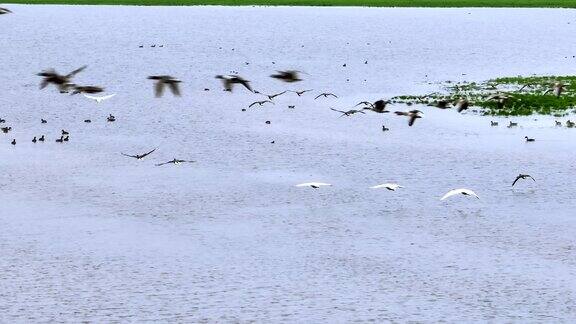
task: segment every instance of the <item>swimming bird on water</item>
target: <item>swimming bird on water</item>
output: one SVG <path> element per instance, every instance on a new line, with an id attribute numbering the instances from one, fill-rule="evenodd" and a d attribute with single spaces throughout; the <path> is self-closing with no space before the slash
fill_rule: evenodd
<path id="1" fill-rule="evenodd" d="M 291 70 L 287 70 L 289 71 L 277 71 L 277 74 L 270 75 L 271 78 L 273 78 L 286 82 L 291 83 L 295 82 L 302 81 L 298 76 L 299 71 Z"/>
<path id="2" fill-rule="evenodd" d="M 47 122 L 45 119 L 41 119 L 41 123 L 44 124 L 48 123 Z"/>
<path id="3" fill-rule="evenodd" d="M 174 158 L 174 159 L 163 163 L 157 164 L 156 165 L 156 166 L 160 166 L 168 164 L 172 164 L 177 165 L 183 163 L 193 163 L 197 161 L 191 161 L 178 159 Z"/>
<path id="4" fill-rule="evenodd" d="M 16 145 L 16 141 L 14 138 L 11 143 L 11 145 Z"/>
<path id="5" fill-rule="evenodd" d="M 339 117 L 346 116 L 351 116 L 357 113 L 359 113 L 366 114 L 361 110 L 357 110 L 353 109 L 346 111 L 339 110 L 332 108 L 330 108 L 331 110 L 342 113 L 343 114 Z"/>
<path id="6" fill-rule="evenodd" d="M 463 189 L 455 189 L 448 192 L 441 198 L 440 199 L 440 200 L 444 200 L 452 196 L 461 194 L 465 196 L 472 196 L 478 198 L 476 199 L 480 199 L 476 193 L 471 190 L 462 188 Z"/>
<path id="7" fill-rule="evenodd" d="M 506 127 L 510 128 L 518 126 L 518 124 L 519 123 L 510 121 L 508 126 Z"/>
<path id="8" fill-rule="evenodd" d="M 559 121 L 555 121 L 555 125 L 558 126 L 562 126 L 562 123 Z"/>
<path id="9" fill-rule="evenodd" d="M 310 90 L 294 91 L 289 91 L 295 93 L 299 96 L 302 96 L 304 93 L 309 92 L 314 90 L 312 89 L 308 89 Z"/>
<path id="10" fill-rule="evenodd" d="M 84 94 L 84 98 L 85 97 L 96 102 L 96 103 L 100 103 L 111 98 L 115 96 L 117 94 L 113 94 L 104 96 L 96 97 L 98 96 L 92 96 Z"/>
<path id="11" fill-rule="evenodd" d="M 54 140 L 58 143 L 63 143 L 64 136 L 59 137 L 61 138 Z"/>
<path id="12" fill-rule="evenodd" d="M 160 97 L 163 95 L 164 89 L 167 85 L 169 87 L 172 93 L 176 96 L 181 96 L 181 91 L 180 93 L 179 83 L 183 82 L 171 76 L 167 75 L 159 75 L 157 76 L 149 76 L 147 79 L 156 81 L 155 88 L 155 96 Z"/>
<path id="13" fill-rule="evenodd" d="M 42 76 L 44 78 L 40 85 L 40 89 L 44 89 L 48 84 L 53 84 L 62 92 L 67 92 L 70 87 L 75 86 L 70 82 L 72 77 L 84 70 L 88 66 L 84 66 L 78 69 L 77 69 L 66 75 L 60 75 L 53 69 L 46 70 L 37 74 L 38 76 Z"/>
<path id="14" fill-rule="evenodd" d="M 12 11 L 6 8 L 4 8 L 0 7 L 0 15 L 10 13 L 12 13 Z"/>
<path id="15" fill-rule="evenodd" d="M 37 141 L 37 139 L 35 135 L 34 138 L 32 140 L 33 143 L 36 143 Z"/>
<path id="16" fill-rule="evenodd" d="M 382 131 L 385 132 L 391 130 L 388 128 L 384 125 L 382 125 Z"/>
<path id="17" fill-rule="evenodd" d="M 498 126 L 499 123 L 494 121 L 491 121 L 491 126 Z"/>
<path id="18" fill-rule="evenodd" d="M 0 129 L 1 129 L 3 133 L 7 133 L 12 130 L 12 127 L 3 127 L 1 128 Z"/>
<path id="19" fill-rule="evenodd" d="M 384 188 L 391 191 L 395 191 L 399 188 L 403 188 L 403 186 L 401 186 L 395 183 L 383 183 L 385 184 L 376 185 L 369 188 L 372 189 L 377 189 Z"/>
<path id="20" fill-rule="evenodd" d="M 63 135 L 69 135 L 69 132 L 64 130 L 63 128 L 61 131 L 62 136 Z"/>
<path id="21" fill-rule="evenodd" d="M 532 179 L 535 183 L 535 179 L 531 176 L 527 174 L 519 174 L 515 179 L 512 184 L 512 188 L 515 185 L 518 180 L 523 179 Z"/>
<path id="22" fill-rule="evenodd" d="M 572 128 L 576 126 L 576 123 L 571 121 L 572 120 L 568 120 L 566 123 L 566 125 L 568 128 Z"/>
<path id="23" fill-rule="evenodd" d="M 111 114 L 109 114 L 108 118 L 107 116 L 107 121 L 110 122 L 115 122 L 116 120 L 115 116 L 114 116 Z"/>
<path id="24" fill-rule="evenodd" d="M 226 91 L 232 91 L 235 84 L 240 84 L 242 85 L 251 92 L 253 92 L 252 88 L 250 86 L 250 81 L 246 80 L 239 76 L 235 75 L 231 75 L 227 76 L 218 75 L 214 77 L 222 80 L 224 87 Z"/>
<path id="25" fill-rule="evenodd" d="M 297 187 L 310 187 L 312 188 L 317 189 L 324 186 L 332 186 L 331 184 L 319 182 L 309 182 L 307 183 L 303 183 L 295 185 Z"/>
<path id="26" fill-rule="evenodd" d="M 7 121 L 4 119 L 0 118 L 0 123 L 4 123 Z"/>
<path id="27" fill-rule="evenodd" d="M 527 136 L 525 136 L 526 143 L 527 142 L 535 142 L 535 139 L 534 138 L 530 138 Z"/>
<path id="28" fill-rule="evenodd" d="M 140 160 L 149 155 L 158 149 L 156 148 L 146 153 L 133 155 L 129 155 L 124 153 L 121 153 L 122 155 Z"/>
<path id="29" fill-rule="evenodd" d="M 422 113 L 422 112 L 418 110 L 412 110 L 408 112 L 406 112 L 396 111 L 395 114 L 401 116 L 407 116 L 409 117 L 408 124 L 410 126 L 412 126 L 414 123 L 416 119 L 421 118 L 423 117 L 419 115 Z"/>
<path id="30" fill-rule="evenodd" d="M 257 101 L 252 103 L 248 106 L 249 108 L 257 104 L 260 106 L 261 106 L 266 103 L 268 103 L 275 104 L 271 101 L 269 100 L 265 100 L 263 101 Z"/>
<path id="31" fill-rule="evenodd" d="M 322 93 L 320 94 L 314 98 L 314 100 L 318 99 L 318 98 L 323 96 L 323 97 L 327 98 L 325 97 L 331 96 L 335 98 L 337 98 L 339 97 L 332 93 Z"/>

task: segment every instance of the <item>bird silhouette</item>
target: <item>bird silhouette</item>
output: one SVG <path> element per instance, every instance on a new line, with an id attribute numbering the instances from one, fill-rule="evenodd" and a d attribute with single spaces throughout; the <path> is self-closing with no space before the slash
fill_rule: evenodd
<path id="1" fill-rule="evenodd" d="M 179 85 L 182 81 L 178 80 L 172 76 L 166 75 L 160 75 L 158 76 L 150 76 L 146 79 L 154 80 L 156 81 L 155 88 L 155 96 L 160 97 L 163 95 L 164 89 L 167 85 L 175 96 L 181 96 Z"/>
<path id="2" fill-rule="evenodd" d="M 75 86 L 70 81 L 75 75 L 84 70 L 88 66 L 84 66 L 80 68 L 73 71 L 66 75 L 60 75 L 53 69 L 46 70 L 37 74 L 38 76 L 42 76 L 44 78 L 40 85 L 40 89 L 44 89 L 47 85 L 52 84 L 56 86 L 61 92 L 67 92 L 70 87 Z"/>
<path id="3" fill-rule="evenodd" d="M 156 166 L 160 166 L 168 164 L 173 164 L 177 165 L 183 163 L 193 163 L 197 161 L 194 161 L 184 160 L 173 158 L 175 159 L 162 163 L 156 164 Z"/>
<path id="4" fill-rule="evenodd" d="M 512 184 L 512 188 L 515 185 L 518 180 L 523 179 L 532 179 L 535 183 L 535 179 L 531 176 L 527 174 L 519 174 L 515 179 Z"/>
<path id="5" fill-rule="evenodd" d="M 298 77 L 298 75 L 299 71 L 291 70 L 287 70 L 289 71 L 277 71 L 277 74 L 273 74 L 269 77 L 274 78 L 285 82 L 290 83 L 301 81 L 303 80 Z"/>
<path id="6" fill-rule="evenodd" d="M 141 154 L 131 155 L 123 153 L 121 153 L 122 155 L 140 160 L 149 155 L 157 150 L 157 148 L 154 149 L 148 152 Z"/>
<path id="7" fill-rule="evenodd" d="M 335 98 L 337 98 L 339 97 L 332 93 L 322 93 L 320 94 L 314 98 L 315 100 L 321 97 L 325 97 L 325 98 L 329 96 L 331 96 Z"/>
<path id="8" fill-rule="evenodd" d="M 246 80 L 239 76 L 233 75 L 226 76 L 218 75 L 214 77 L 222 80 L 224 87 L 226 91 L 232 91 L 235 84 L 240 84 L 242 85 L 251 92 L 253 92 L 252 88 L 250 86 L 250 81 Z"/>

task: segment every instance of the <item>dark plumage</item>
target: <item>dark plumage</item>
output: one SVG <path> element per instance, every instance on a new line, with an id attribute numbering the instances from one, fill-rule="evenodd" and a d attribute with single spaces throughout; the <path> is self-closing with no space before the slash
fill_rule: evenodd
<path id="1" fill-rule="evenodd" d="M 12 11 L 6 8 L 4 8 L 0 7 L 0 15 L 10 13 L 12 13 Z"/>
<path id="2" fill-rule="evenodd" d="M 133 155 L 130 155 L 122 153 L 121 154 L 125 156 L 134 158 L 140 160 L 154 152 L 157 148 L 154 149 L 146 153 Z"/>
<path id="3" fill-rule="evenodd" d="M 528 179 L 528 178 L 533 180 L 535 183 L 535 179 L 531 176 L 527 174 L 519 174 L 513 182 L 512 184 L 512 188 L 515 185 L 518 180 L 523 179 Z"/>
<path id="4" fill-rule="evenodd" d="M 315 100 L 322 96 L 326 98 L 326 97 L 331 96 L 335 98 L 339 98 L 334 94 L 330 93 L 322 93 L 320 94 L 314 98 Z"/>
<path id="5" fill-rule="evenodd" d="M 240 84 L 250 91 L 253 92 L 252 88 L 249 86 L 250 81 L 246 80 L 239 76 L 231 75 L 230 75 L 226 77 L 221 75 L 218 75 L 214 77 L 222 80 L 225 90 L 231 92 L 233 89 L 234 84 Z"/>
<path id="6" fill-rule="evenodd" d="M 83 70 L 88 66 L 84 66 L 78 69 L 77 69 L 66 75 L 60 75 L 53 69 L 46 70 L 36 75 L 41 76 L 44 78 L 40 85 L 40 89 L 44 89 L 47 85 L 52 84 L 56 86 L 61 92 L 67 92 L 70 87 L 75 86 L 70 82 L 72 77 Z"/>
<path id="7" fill-rule="evenodd" d="M 277 74 L 270 75 L 270 77 L 289 83 L 301 81 L 303 80 L 298 77 L 298 71 L 290 70 L 286 71 L 277 71 Z"/>
<path id="8" fill-rule="evenodd" d="M 95 86 L 74 86 L 74 91 L 70 94 L 73 95 L 81 93 L 86 93 L 91 94 L 100 93 L 104 91 L 104 88 Z"/>
<path id="9" fill-rule="evenodd" d="M 158 76 L 149 76 L 148 79 L 156 81 L 155 88 L 155 96 L 160 97 L 163 95 L 164 89 L 167 85 L 172 92 L 176 96 L 181 96 L 181 91 L 180 93 L 179 85 L 182 81 L 178 80 L 171 76 L 167 75 L 160 75 Z"/>
<path id="10" fill-rule="evenodd" d="M 168 164 L 173 164 L 177 165 L 183 163 L 193 163 L 197 161 L 190 161 L 178 159 L 174 158 L 174 159 L 163 163 L 157 164 L 156 165 L 156 166 L 160 166 Z"/>
<path id="11" fill-rule="evenodd" d="M 353 109 L 346 111 L 339 110 L 332 108 L 330 108 L 331 110 L 342 113 L 343 114 L 339 117 L 346 116 L 351 116 L 357 113 L 359 113 L 366 114 L 361 110 L 357 110 Z"/>

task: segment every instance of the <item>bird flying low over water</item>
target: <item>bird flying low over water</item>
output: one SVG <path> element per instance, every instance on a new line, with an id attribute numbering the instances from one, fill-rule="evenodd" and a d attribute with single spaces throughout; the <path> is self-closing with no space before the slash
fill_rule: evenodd
<path id="1" fill-rule="evenodd" d="M 140 160 L 149 155 L 158 149 L 156 148 L 146 153 L 133 155 L 129 155 L 124 153 L 120 153 L 125 156 L 134 158 Z"/>
<path id="2" fill-rule="evenodd" d="M 70 87 L 75 86 L 70 82 L 72 77 L 83 70 L 88 66 L 84 66 L 80 68 L 73 71 L 66 75 L 60 75 L 53 69 L 46 70 L 37 74 L 38 76 L 42 76 L 44 79 L 40 85 L 40 89 L 44 89 L 48 84 L 53 84 L 62 92 L 67 92 Z"/>
<path id="3" fill-rule="evenodd" d="M 73 95 L 81 93 L 86 93 L 93 94 L 103 92 L 104 90 L 103 88 L 95 86 L 74 86 L 74 91 L 70 94 Z"/>
<path id="4" fill-rule="evenodd" d="M 93 100 L 97 103 L 100 103 L 111 98 L 115 96 L 117 94 L 113 94 L 104 96 L 96 97 L 98 96 L 92 96 L 84 94 L 84 97 L 89 98 L 87 99 Z"/>
<path id="5" fill-rule="evenodd" d="M 163 95 L 164 89 L 167 85 L 169 87 L 172 93 L 176 96 L 181 96 L 181 91 L 180 93 L 179 83 L 183 82 L 171 76 L 167 75 L 160 75 L 158 76 L 149 76 L 148 79 L 156 81 L 155 90 L 155 96 L 160 97 Z"/>
<path id="6" fill-rule="evenodd" d="M 457 108 L 457 112 L 461 113 L 463 111 L 468 109 L 470 105 L 469 101 L 465 99 L 459 99 L 455 104 L 454 106 Z"/>
<path id="7" fill-rule="evenodd" d="M 0 7 L 0 15 L 10 13 L 12 13 L 12 11 L 6 8 L 4 8 Z"/>
<path id="8" fill-rule="evenodd" d="M 319 182 L 309 182 L 307 183 L 303 183 L 295 185 L 297 187 L 311 187 L 317 189 L 324 186 L 332 186 L 331 184 Z"/>
<path id="9" fill-rule="evenodd" d="M 284 94 L 288 91 L 282 91 L 282 92 L 270 95 L 268 95 L 260 93 L 258 93 L 268 97 L 270 99 L 268 100 L 273 100 L 274 98 Z"/>
<path id="10" fill-rule="evenodd" d="M 268 100 L 263 100 L 265 101 L 257 101 L 252 103 L 248 106 L 249 108 L 257 104 L 260 106 L 261 106 L 266 103 L 269 103 L 274 104 L 273 102 Z"/>
<path id="11" fill-rule="evenodd" d="M 354 114 L 359 113 L 366 114 L 363 111 L 359 110 L 352 109 L 347 111 L 338 110 L 333 108 L 330 108 L 331 110 L 342 113 L 343 114 L 339 117 L 346 116 L 350 116 Z"/>
<path id="12" fill-rule="evenodd" d="M 183 160 L 174 158 L 174 159 L 163 163 L 157 164 L 156 165 L 156 166 L 160 166 L 168 164 L 172 164 L 177 165 L 183 163 L 193 163 L 197 161 L 185 160 Z"/>
<path id="13" fill-rule="evenodd" d="M 440 200 L 444 200 L 452 196 L 462 194 L 460 195 L 468 196 L 472 196 L 478 198 L 476 199 L 480 199 L 476 194 L 476 193 L 471 190 L 467 189 L 455 189 L 446 193 Z"/>
<path id="14" fill-rule="evenodd" d="M 325 98 L 329 96 L 331 96 L 335 98 L 337 98 L 339 97 L 332 93 L 322 93 L 320 94 L 314 98 L 315 100 L 319 98 L 320 97 L 325 97 Z"/>
<path id="15" fill-rule="evenodd" d="M 310 90 L 294 91 L 290 91 L 292 90 L 288 91 L 291 92 L 295 93 L 299 96 L 302 96 L 304 93 L 309 92 L 314 90 L 312 89 L 308 89 Z"/>
<path id="16" fill-rule="evenodd" d="M 372 186 L 371 185 L 370 189 L 378 189 L 383 188 L 393 191 L 397 190 L 399 188 L 403 188 L 403 186 L 401 186 L 395 183 L 386 183 L 378 185 Z"/>
<path id="17" fill-rule="evenodd" d="M 411 126 L 413 125 L 416 119 L 421 118 L 423 117 L 419 115 L 422 113 L 422 112 L 418 110 L 412 110 L 408 112 L 406 112 L 396 111 L 395 114 L 401 116 L 408 116 L 409 118 L 408 125 Z"/>
<path id="18" fill-rule="evenodd" d="M 560 97 L 560 96 L 565 89 L 567 87 L 561 82 L 556 82 L 551 89 L 546 90 L 544 93 L 545 94 L 552 92 L 556 97 Z"/>
<path id="19" fill-rule="evenodd" d="M 526 174 L 519 174 L 516 178 L 512 184 L 512 188 L 515 185 L 518 180 L 523 179 L 532 179 L 535 183 L 535 179 L 531 176 Z"/>
<path id="20" fill-rule="evenodd" d="M 386 110 L 386 105 L 391 102 L 389 101 L 382 100 L 378 100 L 373 103 L 374 104 L 369 103 L 368 107 L 362 108 L 365 110 L 370 110 L 379 113 L 386 113 L 390 112 Z"/>
<path id="21" fill-rule="evenodd" d="M 289 83 L 301 81 L 303 80 L 298 77 L 298 71 L 293 70 L 290 70 L 286 71 L 277 71 L 277 74 L 270 75 L 271 78 L 274 78 Z"/>
<path id="22" fill-rule="evenodd" d="M 218 75 L 214 77 L 222 80 L 225 90 L 231 92 L 233 89 L 234 84 L 240 84 L 242 85 L 251 92 L 253 92 L 252 88 L 250 86 L 250 81 L 246 80 L 239 76 L 233 75 L 226 76 Z"/>

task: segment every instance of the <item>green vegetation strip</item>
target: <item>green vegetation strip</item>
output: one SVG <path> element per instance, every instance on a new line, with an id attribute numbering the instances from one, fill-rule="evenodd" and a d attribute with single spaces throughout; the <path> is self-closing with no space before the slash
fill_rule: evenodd
<path id="1" fill-rule="evenodd" d="M 521 7 L 576 8 L 576 0 L 8 0 L 6 3 L 39 4 L 72 4 L 95 5 L 105 4 L 108 5 L 184 5 L 188 6 L 197 5 L 221 5 L 236 6 L 245 5 L 282 6 L 357 6 L 380 7 Z"/>
<path id="2" fill-rule="evenodd" d="M 449 81 L 442 84 L 444 91 L 419 96 L 409 95 L 395 97 L 391 99 L 392 102 L 410 104 L 423 104 L 440 107 L 439 103 L 446 102 L 454 104 L 461 99 L 465 99 L 469 101 L 472 107 L 479 107 L 484 115 L 523 116 L 535 114 L 552 115 L 559 117 L 575 112 L 576 104 L 576 76 L 540 76 L 522 77 L 503 77 L 479 83 L 473 82 L 466 82 L 455 84 Z M 557 91 L 561 88 L 560 94 Z"/>

